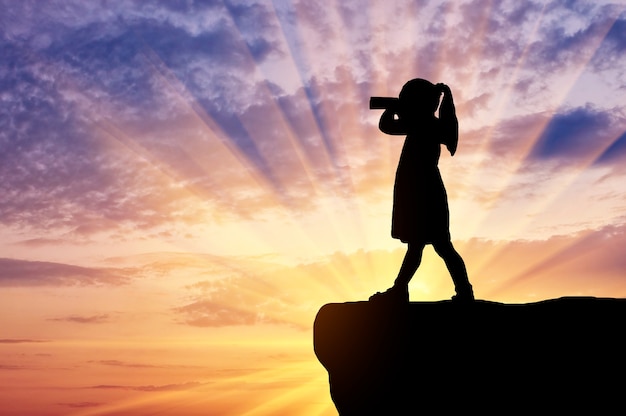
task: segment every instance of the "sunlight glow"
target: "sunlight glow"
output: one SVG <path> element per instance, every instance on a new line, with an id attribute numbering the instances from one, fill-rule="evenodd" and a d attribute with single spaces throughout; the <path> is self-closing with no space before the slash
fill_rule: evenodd
<path id="1" fill-rule="evenodd" d="M 0 406 L 7 414 L 76 416 L 161 414 L 241 416 L 289 415 L 336 416 L 329 392 L 327 373 L 313 354 L 311 328 L 317 312 L 323 304 L 364 301 L 393 284 L 407 247 L 390 235 L 394 179 L 404 137 L 385 135 L 377 128 L 381 112 L 369 110 L 369 96 L 397 96 L 405 81 L 420 77 L 451 86 L 460 125 L 459 149 L 454 158 L 443 148 L 439 165 L 448 195 L 452 239 L 466 264 L 477 298 L 500 302 L 528 302 L 569 295 L 626 297 L 623 251 L 626 234 L 624 208 L 624 125 L 626 102 L 618 97 L 602 98 L 602 91 L 624 91 L 624 6 L 593 2 L 472 2 L 273 1 L 161 4 L 143 3 L 67 5 L 59 10 L 26 1 L 0 6 L 6 19 L 1 43 L 8 58 L 0 67 L 7 88 L 1 95 L 2 188 L 8 195 L 0 205 L 3 256 L 0 260 Z M 449 299 L 455 291 L 444 262 L 429 245 L 409 290 L 411 302 Z"/>

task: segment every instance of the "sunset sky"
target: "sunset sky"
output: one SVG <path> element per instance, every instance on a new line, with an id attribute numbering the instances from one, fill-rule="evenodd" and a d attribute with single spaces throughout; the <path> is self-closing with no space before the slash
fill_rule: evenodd
<path id="1" fill-rule="evenodd" d="M 230 1 L 0 1 L 0 410 L 6 415 L 337 415 L 328 391 L 327 374 L 312 352 L 312 325 L 316 312 L 326 303 L 364 300 L 392 284 L 407 247 L 390 236 L 393 181 L 403 137 L 383 135 L 377 127 L 381 112 L 368 109 L 369 96 L 397 96 L 404 82 L 417 77 L 451 86 L 461 130 L 457 155 L 443 152 L 439 164 L 449 197 L 452 240 L 465 261 L 477 298 L 501 302 L 525 303 L 564 296 L 626 297 L 626 1 L 373 1 L 240 0 Z M 429 247 L 410 287 L 411 301 L 450 299 L 453 284 L 440 258 Z"/>

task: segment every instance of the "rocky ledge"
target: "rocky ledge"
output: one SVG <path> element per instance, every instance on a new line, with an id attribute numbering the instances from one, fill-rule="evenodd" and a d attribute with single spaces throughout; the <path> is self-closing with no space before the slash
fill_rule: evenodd
<path id="1" fill-rule="evenodd" d="M 318 313 L 314 325 L 314 349 L 319 360 L 328 371 L 331 397 L 340 415 L 407 415 L 475 411 L 481 414 L 546 414 L 588 410 L 596 414 L 623 409 L 626 384 L 626 335 L 624 329 L 626 314 L 626 299 L 567 297 L 526 304 L 506 304 L 479 300 L 470 304 L 455 304 L 450 301 L 409 303 L 400 305 L 360 302 L 324 305 Z"/>

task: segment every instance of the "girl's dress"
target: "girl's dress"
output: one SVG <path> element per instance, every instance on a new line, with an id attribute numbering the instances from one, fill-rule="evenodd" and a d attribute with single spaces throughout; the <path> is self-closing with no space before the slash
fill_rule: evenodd
<path id="1" fill-rule="evenodd" d="M 392 224 L 392 237 L 407 243 L 419 243 L 428 244 L 438 241 L 450 241 L 448 204 L 446 191 L 437 165 L 441 152 L 440 145 L 444 143 L 442 124 L 441 120 L 434 117 L 421 121 L 419 128 L 409 132 L 405 140 L 396 173 L 394 189 Z"/>

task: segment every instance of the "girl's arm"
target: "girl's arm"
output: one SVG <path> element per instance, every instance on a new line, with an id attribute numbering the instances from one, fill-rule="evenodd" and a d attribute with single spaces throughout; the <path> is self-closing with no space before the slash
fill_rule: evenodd
<path id="1" fill-rule="evenodd" d="M 451 91 L 447 85 L 443 84 L 437 84 L 441 89 L 444 95 L 439 108 L 439 118 L 441 122 L 443 130 L 443 136 L 442 143 L 446 145 L 451 154 L 454 155 L 456 151 L 458 142 L 458 120 L 456 116 L 455 108 Z"/>
<path id="2" fill-rule="evenodd" d="M 380 119 L 379 125 L 379 129 L 384 133 L 392 135 L 406 135 L 407 133 L 405 123 L 401 120 L 394 117 L 397 113 L 394 109 L 386 109 L 383 113 Z"/>

